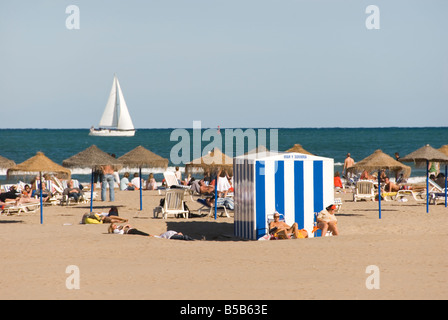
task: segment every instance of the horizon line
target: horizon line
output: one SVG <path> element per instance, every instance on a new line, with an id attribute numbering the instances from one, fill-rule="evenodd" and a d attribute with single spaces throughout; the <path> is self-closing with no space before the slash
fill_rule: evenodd
<path id="1" fill-rule="evenodd" d="M 448 126 L 375 126 L 369 127 L 365 126 L 357 127 L 344 127 L 339 127 L 219 127 L 220 130 L 233 129 L 379 129 L 377 128 L 386 129 L 390 129 L 395 128 L 404 129 L 409 128 L 413 129 L 424 128 L 448 128 Z M 24 127 L 20 128 L 0 128 L 0 130 L 88 130 L 91 128 L 39 128 Z M 195 129 L 192 127 L 154 127 L 152 128 L 135 128 L 135 130 L 158 130 L 191 129 Z M 219 129 L 216 127 L 201 127 L 201 129 Z"/>

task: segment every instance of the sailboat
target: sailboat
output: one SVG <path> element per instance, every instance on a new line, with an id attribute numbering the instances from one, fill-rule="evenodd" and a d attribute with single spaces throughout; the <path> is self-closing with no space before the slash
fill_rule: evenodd
<path id="1" fill-rule="evenodd" d="M 135 129 L 126 104 L 117 76 L 114 75 L 113 83 L 107 103 L 101 119 L 99 123 L 99 128 L 95 129 L 92 125 L 89 135 L 94 136 L 124 136 L 129 137 L 135 135 Z"/>

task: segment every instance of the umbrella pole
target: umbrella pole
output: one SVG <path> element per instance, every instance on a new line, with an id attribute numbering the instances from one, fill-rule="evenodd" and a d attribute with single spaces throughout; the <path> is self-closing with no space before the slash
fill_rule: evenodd
<path id="1" fill-rule="evenodd" d="M 217 180 L 218 176 L 216 176 L 215 181 L 215 196 L 214 213 L 214 217 L 216 221 L 217 219 L 217 201 L 218 197 L 217 184 Z"/>
<path id="2" fill-rule="evenodd" d="M 90 200 L 91 198 L 90 207 L 90 212 L 94 211 L 93 210 L 93 191 L 94 187 L 93 189 L 94 183 L 94 170 L 92 167 L 91 180 L 91 196 Z"/>
<path id="3" fill-rule="evenodd" d="M 429 213 L 429 170 L 428 165 L 429 167 L 429 160 L 426 160 L 426 186 L 427 190 L 426 205 L 426 212 Z"/>
<path id="4" fill-rule="evenodd" d="M 448 168 L 448 164 L 445 164 L 445 207 L 447 207 L 447 182 Z"/>
<path id="5" fill-rule="evenodd" d="M 140 211 L 142 211 L 142 186 L 143 188 L 142 179 L 142 172 L 141 168 L 139 168 L 139 172 L 140 186 L 139 190 L 140 192 Z"/>
<path id="6" fill-rule="evenodd" d="M 381 173 L 379 169 L 378 174 L 378 197 L 379 213 L 379 219 L 381 219 L 381 190 L 380 175 Z"/>
<path id="7" fill-rule="evenodd" d="M 42 197 L 43 189 L 42 172 L 39 172 L 40 176 L 40 223 L 43 224 L 43 204 Z"/>

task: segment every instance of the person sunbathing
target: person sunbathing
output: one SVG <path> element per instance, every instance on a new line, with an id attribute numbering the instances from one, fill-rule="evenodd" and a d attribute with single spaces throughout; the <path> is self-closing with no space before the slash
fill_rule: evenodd
<path id="1" fill-rule="evenodd" d="M 35 203 L 39 202 L 39 200 L 32 197 L 32 191 L 30 186 L 29 185 L 25 185 L 24 190 L 22 190 L 21 195 L 18 201 L 17 200 L 17 204 L 26 203 Z M 48 199 L 46 199 L 44 197 L 43 202 L 44 202 Z"/>
<path id="2" fill-rule="evenodd" d="M 269 234 L 275 234 L 278 239 L 291 239 L 291 234 L 297 239 L 308 238 L 308 232 L 304 229 L 299 230 L 297 222 L 290 226 L 283 221 L 280 221 L 280 215 L 277 211 L 274 214 L 274 221 L 270 222 L 269 227 Z"/>
<path id="3" fill-rule="evenodd" d="M 145 232 L 139 230 L 135 228 L 128 224 L 123 226 L 116 225 L 115 223 L 111 223 L 111 224 L 108 229 L 108 233 L 117 234 L 137 235 L 147 236 L 150 237 L 151 235 Z"/>
<path id="4" fill-rule="evenodd" d="M 398 192 L 400 189 L 400 187 L 391 181 L 390 180 L 387 176 L 385 179 L 385 183 L 384 190 L 386 192 Z"/>
<path id="5" fill-rule="evenodd" d="M 180 240 L 193 241 L 194 239 L 187 235 L 185 235 L 180 232 L 170 230 L 163 233 L 158 236 L 154 236 L 154 237 L 159 238 L 176 240 Z"/>
<path id="6" fill-rule="evenodd" d="M 222 198 L 224 197 L 218 197 L 217 200 L 217 206 L 219 207 L 223 207 L 223 206 L 230 210 L 234 210 L 234 203 L 233 198 L 228 197 Z M 210 207 L 214 206 L 215 202 L 215 196 L 213 196 L 205 199 L 205 204 L 209 207 Z"/>
<path id="7" fill-rule="evenodd" d="M 195 180 L 191 181 L 191 189 L 195 192 L 199 194 L 213 194 L 215 189 L 216 188 L 212 185 L 206 185 L 204 181 L 203 180 L 197 181 L 198 180 Z"/>
<path id="8" fill-rule="evenodd" d="M 339 233 L 337 225 L 337 219 L 334 214 L 336 207 L 334 204 L 332 204 L 318 214 L 317 219 L 318 224 L 317 225 L 318 229 L 322 229 L 322 236 L 326 235 L 327 231 L 331 231 L 334 236 L 340 235 L 339 234 Z"/>
<path id="9" fill-rule="evenodd" d="M 74 198 L 77 203 L 80 201 L 83 196 L 83 193 L 81 189 L 80 188 L 76 188 L 74 187 L 74 183 L 71 179 L 68 184 L 67 188 L 65 188 L 62 195 L 67 197 L 66 203 L 67 201 L 67 205 L 69 201 L 68 199 L 70 198 Z"/>
<path id="10" fill-rule="evenodd" d="M 3 202 L 14 202 L 19 201 L 16 199 L 20 197 L 20 195 L 16 189 L 16 188 L 14 185 L 9 188 L 9 191 L 0 193 L 0 201 Z M 8 200 L 10 201 L 7 201 Z"/>

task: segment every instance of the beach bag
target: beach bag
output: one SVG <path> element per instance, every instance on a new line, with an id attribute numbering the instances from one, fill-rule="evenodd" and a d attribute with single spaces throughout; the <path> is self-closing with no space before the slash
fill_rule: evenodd
<path id="1" fill-rule="evenodd" d="M 84 214 L 82 218 L 81 224 L 102 224 L 103 222 L 100 218 L 100 217 L 94 214 L 93 214 L 87 213 L 89 214 Z"/>

